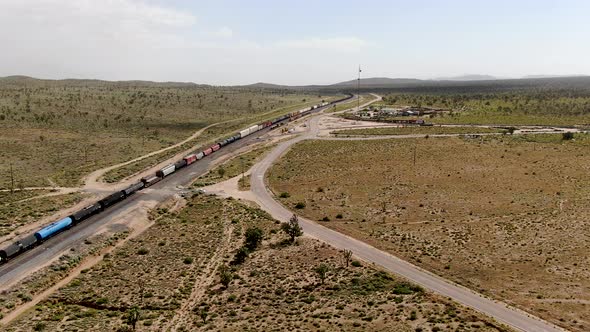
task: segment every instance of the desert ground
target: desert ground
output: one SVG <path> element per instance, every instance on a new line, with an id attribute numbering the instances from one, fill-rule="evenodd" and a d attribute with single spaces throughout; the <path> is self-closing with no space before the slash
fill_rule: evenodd
<path id="1" fill-rule="evenodd" d="M 587 176 L 590 164 L 589 135 L 577 134 L 574 140 L 563 141 L 561 135 L 494 136 L 475 138 L 428 138 L 397 140 L 345 141 L 312 140 L 299 143 L 271 169 L 268 181 L 274 192 L 287 207 L 326 226 L 358 238 L 477 291 L 515 305 L 571 330 L 586 331 L 590 325 L 587 306 L 590 302 L 590 261 L 585 254 L 590 247 L 587 223 L 590 188 Z"/>
<path id="2" fill-rule="evenodd" d="M 134 320 L 138 331 L 176 330 L 207 330 L 242 331 L 247 330 L 322 330 L 455 331 L 507 331 L 503 327 L 470 310 L 424 291 L 419 287 L 351 258 L 347 263 L 342 253 L 315 240 L 303 237 L 292 243 L 277 223 L 262 211 L 231 199 L 219 199 L 209 196 L 199 195 L 189 199 L 184 208 L 177 211 L 160 208 L 151 213 L 154 226 L 104 257 L 102 261 L 79 276 L 5 328 L 9 331 L 36 331 L 130 330 Z M 262 233 L 261 240 L 248 254 L 243 262 L 237 262 L 239 248 L 247 246 L 246 234 L 255 228 Z M 325 267 L 324 274 L 318 272 L 320 266 Z"/>

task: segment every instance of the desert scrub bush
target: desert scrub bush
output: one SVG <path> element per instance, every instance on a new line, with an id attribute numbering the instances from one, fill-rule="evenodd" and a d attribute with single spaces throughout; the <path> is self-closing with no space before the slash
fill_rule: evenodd
<path id="1" fill-rule="evenodd" d="M 289 198 L 290 196 L 291 195 L 287 192 L 284 192 L 280 193 L 279 197 L 282 198 Z"/>
<path id="2" fill-rule="evenodd" d="M 299 202 L 295 204 L 295 208 L 298 209 L 304 209 L 306 206 L 307 205 L 303 202 Z"/>

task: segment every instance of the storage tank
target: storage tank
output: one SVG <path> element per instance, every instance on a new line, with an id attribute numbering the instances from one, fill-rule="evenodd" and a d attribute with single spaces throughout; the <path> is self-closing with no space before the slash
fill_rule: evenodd
<path id="1" fill-rule="evenodd" d="M 162 178 L 174 172 L 175 170 L 175 168 L 174 164 L 170 164 L 161 169 L 156 172 L 156 175 Z"/>
<path id="2" fill-rule="evenodd" d="M 73 223 L 72 218 L 66 217 L 43 228 L 35 233 L 34 234 L 38 241 L 42 241 L 70 227 Z"/>
<path id="3" fill-rule="evenodd" d="M 86 219 L 95 213 L 98 212 L 101 208 L 100 204 L 96 203 L 95 204 L 88 206 L 77 212 L 72 215 L 71 217 L 74 221 L 76 223 Z"/>
<path id="4" fill-rule="evenodd" d="M 134 184 L 133 184 L 122 191 L 125 193 L 125 196 L 128 196 L 145 187 L 143 182 L 139 182 Z"/>
<path id="5" fill-rule="evenodd" d="M 28 249 L 34 246 L 38 241 L 34 234 L 32 234 L 20 239 L 21 249 L 24 250 Z"/>
<path id="6" fill-rule="evenodd" d="M 21 250 L 20 242 L 17 241 L 17 242 L 10 245 L 0 250 L 0 258 L 2 262 L 3 262 L 17 255 Z"/>

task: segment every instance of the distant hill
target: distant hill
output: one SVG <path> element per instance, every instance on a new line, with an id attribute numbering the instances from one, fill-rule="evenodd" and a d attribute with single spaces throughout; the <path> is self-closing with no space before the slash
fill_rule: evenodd
<path id="1" fill-rule="evenodd" d="M 521 78 L 526 79 L 531 79 L 550 78 L 557 78 L 576 77 L 588 77 L 588 75 L 546 75 L 540 74 L 542 75 L 528 75 Z"/>
<path id="2" fill-rule="evenodd" d="M 422 80 L 410 78 L 395 78 L 377 77 L 375 78 L 362 78 L 360 81 L 361 86 L 373 86 L 396 85 L 411 84 L 415 83 L 419 83 L 423 82 Z M 358 85 L 358 80 L 351 80 L 347 81 L 338 83 L 330 85 L 332 87 L 345 87 L 350 86 L 352 87 Z"/>
<path id="3" fill-rule="evenodd" d="M 260 82 L 244 86 L 247 87 L 253 88 L 270 89 L 280 89 L 289 88 L 289 86 L 287 86 L 275 84 Z"/>
<path id="4" fill-rule="evenodd" d="M 208 85 L 203 85 L 190 82 L 159 82 L 135 80 L 123 81 L 111 81 L 92 79 L 61 79 L 57 80 L 49 79 L 40 79 L 27 76 L 17 75 L 12 76 L 0 77 L 0 83 L 17 86 L 99 86 L 125 86 L 148 87 L 180 87 L 203 86 L 210 86 Z"/>
<path id="5" fill-rule="evenodd" d="M 495 77 L 490 75 L 472 74 L 467 74 L 465 75 L 458 76 L 452 77 L 444 77 L 436 78 L 436 80 L 445 81 L 477 81 L 494 80 L 499 79 Z"/>

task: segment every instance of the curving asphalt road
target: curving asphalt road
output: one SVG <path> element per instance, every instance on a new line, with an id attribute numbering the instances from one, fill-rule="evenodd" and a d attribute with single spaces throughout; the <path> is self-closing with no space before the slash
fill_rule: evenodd
<path id="1" fill-rule="evenodd" d="M 337 248 L 350 250 L 359 258 L 376 264 L 395 274 L 399 275 L 434 292 L 452 299 L 464 305 L 472 308 L 500 322 L 520 331 L 543 332 L 550 332 L 565 331 L 563 329 L 504 303 L 487 298 L 469 289 L 453 283 L 403 260 L 360 241 L 320 225 L 313 221 L 300 217 L 299 222 L 306 235 L 316 238 Z M 319 131 L 318 123 L 322 115 L 308 119 L 308 131 L 294 139 L 281 143 L 274 149 L 260 162 L 251 169 L 251 189 L 262 208 L 278 220 L 286 223 L 294 214 L 276 201 L 274 196 L 267 187 L 265 181 L 265 175 L 271 165 L 293 145 L 304 140 L 316 138 Z"/>

